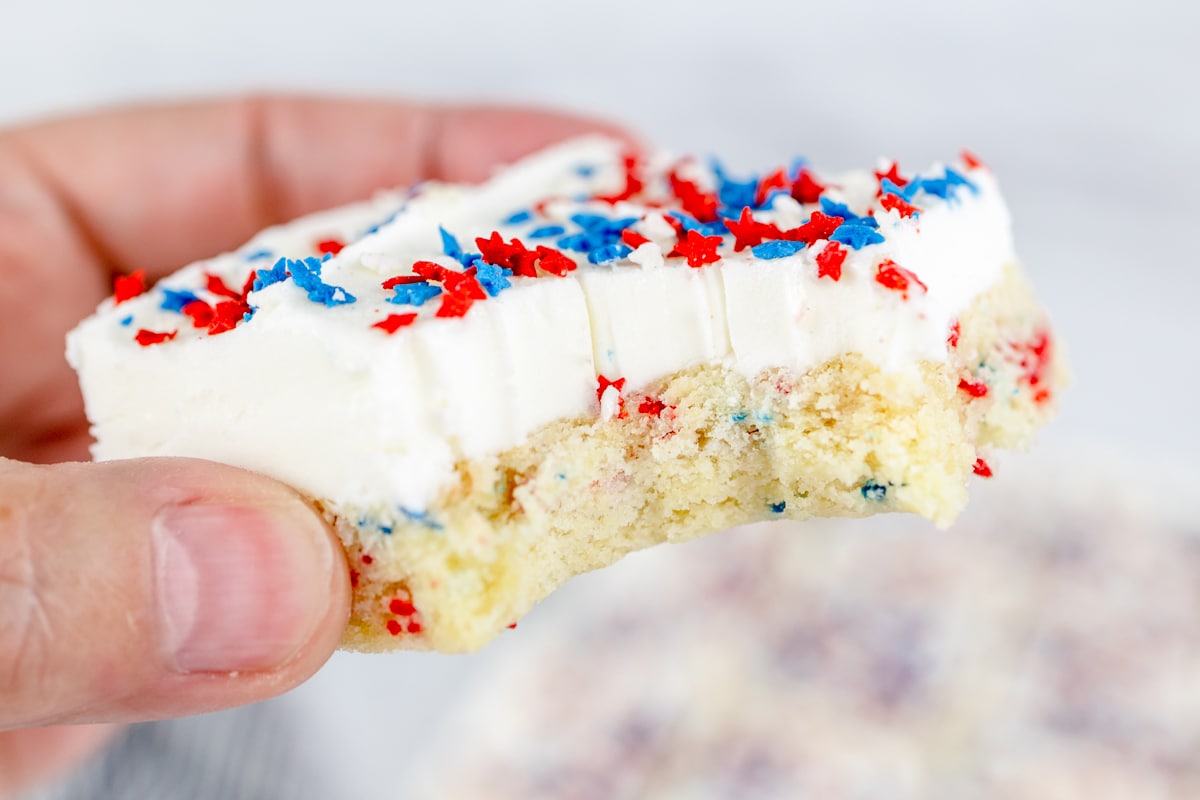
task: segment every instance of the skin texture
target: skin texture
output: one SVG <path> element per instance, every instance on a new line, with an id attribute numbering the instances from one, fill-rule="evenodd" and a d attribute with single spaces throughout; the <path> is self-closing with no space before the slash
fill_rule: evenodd
<path id="1" fill-rule="evenodd" d="M 0 512 L 0 795 L 61 773 L 96 750 L 120 723 L 198 713 L 257 701 L 290 689 L 314 673 L 334 650 L 347 620 L 349 589 L 342 555 L 331 535 L 292 490 L 266 478 L 224 466 L 185 459 L 138 460 L 105 464 L 60 463 L 87 459 L 88 432 L 75 376 L 63 358 L 64 334 L 111 292 L 113 275 L 143 269 L 155 280 L 191 261 L 238 246 L 262 227 L 423 179 L 478 180 L 492 167 L 563 138 L 592 131 L 617 132 L 593 121 L 530 110 L 420 106 L 372 101 L 260 97 L 173 107 L 132 108 L 0 132 Z M 243 601 L 276 637 L 253 652 L 194 651 L 178 646 L 179 620 L 164 610 L 219 604 L 218 622 Z M 182 557 L 171 536 L 182 525 L 196 542 L 230 535 L 228 576 L 180 592 L 162 576 Z M 288 598 L 287 604 L 256 603 L 255 592 Z"/>

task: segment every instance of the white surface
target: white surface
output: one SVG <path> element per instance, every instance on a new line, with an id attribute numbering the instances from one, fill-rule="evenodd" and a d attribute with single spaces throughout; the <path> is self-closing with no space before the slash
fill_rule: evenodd
<path id="1" fill-rule="evenodd" d="M 212 0 L 202 3 L 47 1 L 13 4 L 0 27 L 0 122 L 125 100 L 187 97 L 270 87 L 564 105 L 624 120 L 670 149 L 720 152 L 738 167 L 753 167 L 804 153 L 818 163 L 841 168 L 889 154 L 906 167 L 947 157 L 966 145 L 994 167 L 1014 214 L 1016 245 L 1069 347 L 1077 380 L 1045 442 L 1100 441 L 1119 453 L 1187 456 L 1200 450 L 1200 426 L 1194 420 L 1200 272 L 1196 263 L 1200 122 L 1195 83 L 1200 71 L 1200 5 L 1177 0 L 1145 0 L 1139 4 L 992 0 L 924 3 L 676 2 L 536 3 L 531 0 L 427 3 Z M 325 707 L 326 722 L 314 732 L 348 759 L 346 779 L 374 796 L 388 795 L 398 760 L 459 685 L 488 660 L 482 656 L 338 657 L 294 698 Z M 520 631 L 491 648 L 519 647 Z M 338 715 L 326 708 L 331 697 L 346 705 Z"/>

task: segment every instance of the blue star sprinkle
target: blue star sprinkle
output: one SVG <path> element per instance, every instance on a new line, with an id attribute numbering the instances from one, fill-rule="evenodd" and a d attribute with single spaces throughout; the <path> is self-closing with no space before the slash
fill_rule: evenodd
<path id="1" fill-rule="evenodd" d="M 538 239 L 551 238 L 565 234 L 565 228 L 560 225 L 546 225 L 534 229 L 528 233 L 528 239 Z"/>
<path id="2" fill-rule="evenodd" d="M 557 244 L 559 248 L 591 254 L 591 252 L 619 244 L 622 231 L 638 221 L 638 217 L 610 218 L 598 214 L 580 213 L 570 217 L 571 222 L 581 228 L 580 232 L 568 235 L 558 240 Z"/>
<path id="3" fill-rule="evenodd" d="M 588 252 L 588 261 L 593 264 L 601 264 L 606 263 L 624 258 L 632 252 L 632 248 L 623 244 L 610 244 L 595 249 Z"/>
<path id="4" fill-rule="evenodd" d="M 438 229 L 442 241 L 444 254 L 449 257 L 461 262 L 464 254 L 462 249 L 456 237 L 440 225 Z"/>
<path id="5" fill-rule="evenodd" d="M 385 535 L 390 535 L 393 531 L 393 527 L 382 523 L 372 518 L 360 517 L 357 522 L 357 527 L 361 529 L 365 529 L 369 528 L 374 529 Z"/>
<path id="6" fill-rule="evenodd" d="M 943 178 L 921 177 L 914 177 L 905 190 L 909 193 L 901 195 L 905 200 L 909 200 L 918 190 L 943 199 L 952 200 L 956 199 L 958 187 L 964 187 L 973 193 L 978 193 L 978 188 L 971 180 L 952 169 L 946 166 Z M 884 191 L 890 190 L 884 183 L 890 184 L 890 181 L 881 181 Z"/>
<path id="7" fill-rule="evenodd" d="M 845 222 L 836 229 L 830 237 L 830 240 L 847 245 L 856 250 L 868 245 L 878 244 L 884 242 L 884 237 L 872 228 L 854 221 L 855 222 Z"/>
<path id="8" fill-rule="evenodd" d="M 184 306 L 199 299 L 197 295 L 187 291 L 181 291 L 169 289 L 164 287 L 162 290 L 164 294 L 164 298 L 160 306 L 164 310 L 181 313 Z"/>
<path id="9" fill-rule="evenodd" d="M 434 530 L 443 530 L 443 525 L 432 518 L 428 510 L 413 510 L 399 506 L 399 510 L 408 520 L 419 523 Z"/>
<path id="10" fill-rule="evenodd" d="M 863 484 L 860 491 L 864 499 L 875 502 L 881 502 L 887 499 L 887 487 L 872 480 Z"/>
<path id="11" fill-rule="evenodd" d="M 964 186 L 973 194 L 979 194 L 979 189 L 975 183 L 951 168 L 945 167 L 945 178 L 948 184 L 955 186 Z"/>
<path id="12" fill-rule="evenodd" d="M 420 306 L 430 299 L 442 293 L 442 289 L 427 282 L 418 282 L 416 283 L 399 284 L 393 287 L 394 296 L 387 298 L 387 302 L 399 305 L 405 305 Z"/>
<path id="13" fill-rule="evenodd" d="M 675 210 L 669 210 L 667 214 L 677 220 L 685 232 L 693 230 L 705 236 L 723 236 L 728 234 L 729 230 L 721 218 L 711 223 L 702 223 L 687 213 Z M 736 214 L 726 214 L 726 218 L 737 219 L 740 213 L 740 208 Z"/>
<path id="14" fill-rule="evenodd" d="M 711 162 L 711 167 L 717 180 L 717 194 L 720 204 L 725 207 L 739 210 L 744 207 L 756 208 L 756 198 L 759 181 L 757 177 L 752 177 L 745 181 L 736 181 L 728 175 L 719 161 L 714 158 Z"/>
<path id="15" fill-rule="evenodd" d="M 936 196 L 944 199 L 948 199 L 952 188 L 949 182 L 943 178 L 915 178 L 912 183 L 918 184 L 920 190 L 928 194 Z"/>
<path id="16" fill-rule="evenodd" d="M 498 266 L 490 264 L 479 259 L 475 261 L 476 275 L 477 280 L 490 297 L 495 297 L 503 290 L 512 287 L 507 278 L 512 274 L 511 270 L 504 269 Z"/>
<path id="17" fill-rule="evenodd" d="M 890 179 L 884 178 L 880 180 L 881 191 L 886 194 L 893 194 L 908 202 L 912 200 L 919 188 L 919 179 L 914 179 L 902 187 L 898 185 Z"/>
<path id="18" fill-rule="evenodd" d="M 285 258 L 280 258 L 271 268 L 263 270 L 256 270 L 253 286 L 253 291 L 259 291 L 268 286 L 285 281 L 288 276 L 288 260 Z"/>
<path id="19" fill-rule="evenodd" d="M 324 283 L 320 276 L 323 260 L 311 257 L 300 260 L 289 260 L 286 264 L 296 285 L 306 292 L 309 300 L 330 307 L 357 302 L 356 298 L 341 287 Z"/>
<path id="20" fill-rule="evenodd" d="M 403 207 L 393 212 L 379 222 L 369 227 L 362 233 L 362 238 L 376 233 L 383 227 L 393 222 L 403 209 Z"/>
<path id="21" fill-rule="evenodd" d="M 767 260 L 781 258 L 793 255 L 798 252 L 806 246 L 804 242 L 788 240 L 772 240 L 750 248 L 756 258 Z"/>
<path id="22" fill-rule="evenodd" d="M 878 228 L 878 223 L 872 216 L 860 216 L 852 212 L 846 204 L 833 201 L 826 197 L 822 196 L 819 200 L 822 212 L 830 216 L 842 217 L 845 221 L 867 226 L 873 228 Z"/>

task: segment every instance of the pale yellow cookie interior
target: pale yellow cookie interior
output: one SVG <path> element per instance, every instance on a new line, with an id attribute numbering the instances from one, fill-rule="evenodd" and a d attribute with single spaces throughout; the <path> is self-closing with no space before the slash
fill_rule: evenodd
<path id="1" fill-rule="evenodd" d="M 643 387 L 626 387 L 623 416 L 605 421 L 595 418 L 558 420 L 536 431 L 526 443 L 492 458 L 458 464 L 458 480 L 421 519 L 401 520 L 384 532 L 327 510 L 346 546 L 356 583 L 353 614 L 343 645 L 356 650 L 421 649 L 464 651 L 481 647 L 572 576 L 611 564 L 632 551 L 663 542 L 682 541 L 740 524 L 764 519 L 867 515 L 887 511 L 910 511 L 947 526 L 966 504 L 968 480 L 992 448 L 1024 446 L 1051 411 L 1063 378 L 1058 349 L 1052 346 L 1045 319 L 1017 266 L 1010 266 L 1000 281 L 963 313 L 949 364 L 926 362 L 910 370 L 886 372 L 857 354 L 847 354 L 802 374 L 770 370 L 749 380 L 720 365 L 697 366 Z M 988 388 L 981 397 L 959 387 L 963 381 Z"/>

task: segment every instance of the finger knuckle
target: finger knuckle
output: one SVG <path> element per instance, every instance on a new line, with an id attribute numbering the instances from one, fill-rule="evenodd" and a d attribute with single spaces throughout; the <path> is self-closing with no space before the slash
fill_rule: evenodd
<path id="1" fill-rule="evenodd" d="M 0 727 L 14 721 L 6 718 L 39 697 L 43 688 L 39 680 L 52 637 L 51 619 L 46 610 L 36 552 L 39 538 L 35 529 L 35 509 L 45 502 L 48 485 L 43 469 L 0 460 Z"/>

